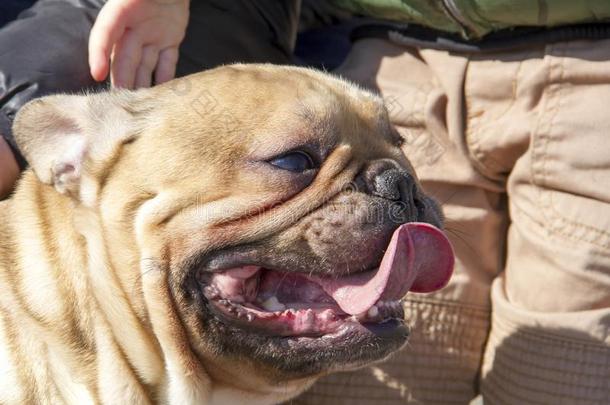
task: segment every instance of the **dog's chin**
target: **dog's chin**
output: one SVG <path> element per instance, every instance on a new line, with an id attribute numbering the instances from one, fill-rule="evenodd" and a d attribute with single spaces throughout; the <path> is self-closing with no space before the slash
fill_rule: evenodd
<path id="1" fill-rule="evenodd" d="M 276 378 L 292 379 L 318 375 L 329 372 L 355 368 L 383 359 L 406 343 L 409 331 L 405 323 L 402 305 L 399 301 L 378 301 L 372 310 L 356 315 L 347 314 L 305 274 L 277 271 L 255 266 L 246 266 L 216 274 L 199 274 L 195 283 L 197 291 L 193 291 L 197 299 L 193 304 L 199 308 L 199 320 L 201 331 L 217 351 L 225 355 L 248 359 L 261 369 L 271 370 Z M 230 277 L 225 274 L 237 273 L 239 277 Z"/>
<path id="2" fill-rule="evenodd" d="M 221 347 L 229 347 L 238 355 L 249 358 L 258 368 L 271 371 L 274 377 L 280 379 L 295 379 L 318 376 L 326 373 L 357 368 L 385 358 L 405 344 L 408 334 L 408 330 L 403 321 L 395 318 L 382 323 L 363 324 L 355 322 L 347 322 L 335 332 L 317 336 L 294 336 L 286 337 L 263 334 L 233 324 L 225 318 L 213 316 L 210 324 L 215 324 L 217 344 Z"/>

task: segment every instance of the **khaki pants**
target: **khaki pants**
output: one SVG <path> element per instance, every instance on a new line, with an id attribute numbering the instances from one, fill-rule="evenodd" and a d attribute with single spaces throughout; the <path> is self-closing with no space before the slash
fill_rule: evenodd
<path id="1" fill-rule="evenodd" d="M 434 50 L 414 49 L 376 38 L 358 41 L 340 71 L 345 76 L 381 92 L 396 126 L 405 138 L 404 152 L 412 161 L 426 189 L 444 204 L 447 228 L 457 254 L 456 272 L 449 286 L 435 295 L 408 294 L 405 308 L 414 329 L 409 345 L 387 362 L 363 370 L 326 377 L 293 404 L 337 405 L 419 403 L 466 404 L 480 392 L 486 404 L 610 404 L 610 41 L 560 43 L 527 50 L 473 56 Z"/>

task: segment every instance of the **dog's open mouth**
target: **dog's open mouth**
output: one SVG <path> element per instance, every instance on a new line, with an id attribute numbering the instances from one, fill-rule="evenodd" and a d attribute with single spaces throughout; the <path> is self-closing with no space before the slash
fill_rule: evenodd
<path id="1" fill-rule="evenodd" d="M 213 277 L 210 285 L 204 287 L 204 295 L 223 315 L 235 319 L 241 323 L 265 333 L 280 336 L 319 336 L 337 331 L 345 322 L 378 323 L 391 319 L 403 319 L 402 307 L 398 301 L 378 301 L 367 310 L 360 314 L 347 314 L 332 297 L 325 292 L 323 285 L 319 284 L 316 279 L 303 274 L 276 271 L 254 266 L 247 266 L 224 272 Z"/>
<path id="2" fill-rule="evenodd" d="M 199 275 L 204 294 L 214 311 L 244 327 L 275 336 L 306 336 L 317 337 L 337 332 L 343 326 L 350 323 L 369 324 L 380 324 L 393 320 L 402 322 L 404 315 L 400 301 L 408 291 L 427 292 L 442 288 L 448 281 L 452 272 L 454 259 L 452 248 L 442 231 L 427 223 L 409 223 L 401 226 L 395 231 L 378 269 L 333 278 L 317 276 L 313 270 L 310 274 L 293 272 L 288 269 L 276 270 L 258 266 L 244 266 L 213 273 L 205 272 Z"/>

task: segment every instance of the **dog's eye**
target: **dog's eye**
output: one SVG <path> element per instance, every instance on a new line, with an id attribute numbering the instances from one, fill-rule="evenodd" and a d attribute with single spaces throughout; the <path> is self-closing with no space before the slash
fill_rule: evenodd
<path id="1" fill-rule="evenodd" d="M 312 158 L 307 153 L 300 151 L 294 151 L 281 156 L 275 158 L 269 161 L 269 163 L 281 169 L 290 171 L 295 172 L 303 172 L 307 170 L 313 169 L 315 166 Z"/>

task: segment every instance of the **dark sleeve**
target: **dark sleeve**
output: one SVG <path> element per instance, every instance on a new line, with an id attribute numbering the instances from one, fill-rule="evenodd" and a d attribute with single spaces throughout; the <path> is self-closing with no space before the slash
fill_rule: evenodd
<path id="1" fill-rule="evenodd" d="M 12 121 L 19 108 L 33 98 L 57 92 L 73 92 L 98 86 L 89 75 L 87 45 L 90 29 L 104 0 L 40 0 L 37 4 L 0 30 L 0 131 L 15 153 L 22 169 L 25 164 L 15 145 L 11 130 Z M 181 46 L 177 72 L 180 76 L 232 62 L 256 62 L 289 63 L 296 36 L 300 0 L 192 0 L 190 18 L 185 38 Z"/>
<path id="2" fill-rule="evenodd" d="M 220 65 L 237 62 L 250 63 L 260 63 L 264 62 L 280 64 L 290 63 L 296 37 L 300 4 L 300 0 L 192 0 L 190 21 L 185 39 L 180 48 L 180 58 L 177 69 L 177 75 L 181 76 Z"/>
<path id="3" fill-rule="evenodd" d="M 87 44 L 90 29 L 101 4 L 102 0 L 40 0 L 31 8 L 21 13 L 17 19 L 4 26 L 0 31 L 0 132 L 14 152 L 19 164 L 23 168 L 25 163 L 15 144 L 11 129 L 13 119 L 19 108 L 31 99 L 56 92 L 78 91 L 97 85 L 89 74 Z"/>

